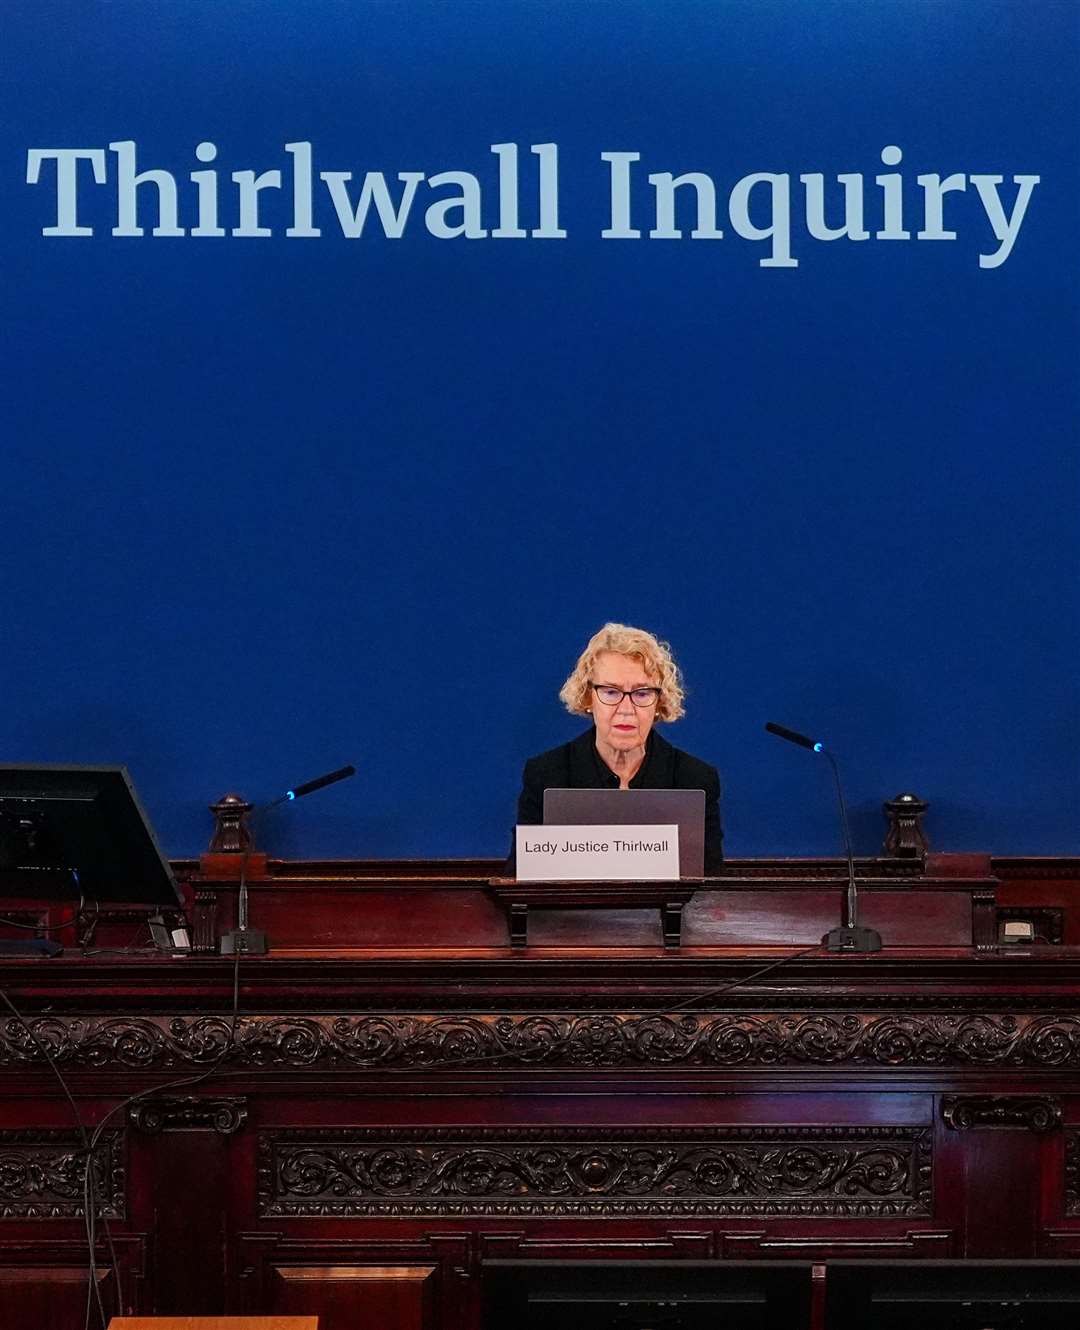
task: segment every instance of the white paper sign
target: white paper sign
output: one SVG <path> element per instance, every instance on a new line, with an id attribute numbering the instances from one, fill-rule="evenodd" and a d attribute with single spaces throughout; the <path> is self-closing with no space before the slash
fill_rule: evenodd
<path id="1" fill-rule="evenodd" d="M 549 825 L 516 827 L 516 876 L 523 881 L 677 880 L 679 876 L 678 825 L 622 825 Z"/>

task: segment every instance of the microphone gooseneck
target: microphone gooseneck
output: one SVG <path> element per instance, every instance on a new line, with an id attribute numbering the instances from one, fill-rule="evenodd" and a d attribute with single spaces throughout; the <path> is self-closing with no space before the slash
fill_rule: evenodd
<path id="1" fill-rule="evenodd" d="M 250 843 L 244 851 L 241 866 L 238 895 L 237 927 L 221 937 L 220 954 L 264 954 L 269 950 L 265 931 L 249 928 L 249 892 L 247 878 L 247 870 L 251 849 Z M 285 802 L 289 802 L 356 774 L 356 768 L 351 764 L 291 788 L 282 795 L 253 809 L 247 820 L 249 825 L 267 812 Z"/>
<path id="2" fill-rule="evenodd" d="M 850 827 L 838 764 L 832 752 L 822 743 L 771 721 L 765 723 L 765 730 L 772 734 L 818 754 L 824 753 L 830 764 L 834 779 L 847 866 L 848 883 L 845 896 L 843 924 L 823 935 L 822 944 L 827 950 L 860 953 L 881 951 L 882 941 L 880 934 L 874 929 L 860 927 L 858 923 L 858 894 Z"/>
<path id="3" fill-rule="evenodd" d="M 824 744 L 800 733 L 771 721 L 765 723 L 765 729 L 770 733 L 811 751 L 819 753 L 824 751 Z"/>
<path id="4" fill-rule="evenodd" d="M 280 805 L 281 803 L 294 801 L 329 785 L 348 778 L 356 774 L 356 767 L 350 764 L 334 771 L 286 790 L 284 794 L 271 801 L 261 810 L 255 810 L 259 812 Z"/>

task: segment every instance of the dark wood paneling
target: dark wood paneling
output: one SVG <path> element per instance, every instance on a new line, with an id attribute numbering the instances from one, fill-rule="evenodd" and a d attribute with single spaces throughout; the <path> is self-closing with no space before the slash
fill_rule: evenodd
<path id="1" fill-rule="evenodd" d="M 13 1330 L 32 1327 L 36 1330 L 77 1330 L 84 1325 L 88 1292 L 88 1271 L 85 1262 L 69 1265 L 58 1264 L 17 1266 L 3 1263 L 3 1251 L 0 1247 L 0 1325 Z M 116 1311 L 111 1297 L 109 1271 L 107 1267 L 97 1271 L 97 1283 L 102 1292 L 108 1316 Z"/>
<path id="2" fill-rule="evenodd" d="M 1001 891 L 982 858 L 930 879 L 909 863 L 872 862 L 865 918 L 886 933 L 886 951 L 869 957 L 788 954 L 836 921 L 840 866 L 833 862 L 745 862 L 687 907 L 685 947 L 667 953 L 635 913 L 537 917 L 539 944 L 513 955 L 503 913 L 481 879 L 484 865 L 268 864 L 253 893 L 253 922 L 270 932 L 271 955 L 240 960 L 238 1020 L 231 1021 L 234 962 L 217 956 L 67 955 L 50 962 L 0 962 L 0 984 L 27 1018 L 0 1017 L 0 1325 L 32 1308 L 28 1325 L 81 1330 L 86 1286 L 78 1131 L 39 1045 L 47 1043 L 90 1131 L 134 1092 L 145 1098 L 110 1116 L 96 1164 L 129 1310 L 144 1313 L 320 1313 L 325 1330 L 480 1330 L 480 1261 L 496 1257 L 629 1261 L 1080 1256 L 1080 953 L 1069 945 L 999 951 L 972 948 L 972 901 Z M 1043 896 L 1071 906 L 1072 866 L 996 864 L 1015 906 Z M 207 937 L 228 927 L 236 893 L 225 862 L 214 877 L 188 865 Z M 99 1262 L 105 1295 L 114 1298 L 110 1251 L 99 1226 Z"/>
<path id="3" fill-rule="evenodd" d="M 272 1311 L 291 1314 L 306 1313 L 318 1315 L 320 1330 L 359 1330 L 364 1327 L 392 1327 L 396 1330 L 436 1330 L 434 1285 L 437 1271 L 435 1266 L 369 1266 L 350 1264 L 339 1265 L 273 1266 L 269 1298 Z"/>

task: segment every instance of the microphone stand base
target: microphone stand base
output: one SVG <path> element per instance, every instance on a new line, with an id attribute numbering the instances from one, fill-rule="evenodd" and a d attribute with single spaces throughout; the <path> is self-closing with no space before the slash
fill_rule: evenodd
<path id="1" fill-rule="evenodd" d="M 857 926 L 839 926 L 829 931 L 822 939 L 822 944 L 825 949 L 831 952 L 866 953 L 877 952 L 882 949 L 882 937 L 876 930 Z"/>
<path id="2" fill-rule="evenodd" d="M 268 944 L 265 931 L 256 929 L 243 929 L 237 928 L 221 936 L 219 950 L 221 955 L 262 955 L 268 953 Z"/>

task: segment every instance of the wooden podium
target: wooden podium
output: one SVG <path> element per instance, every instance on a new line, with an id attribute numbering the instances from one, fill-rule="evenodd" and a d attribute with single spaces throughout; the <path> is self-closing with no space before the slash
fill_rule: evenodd
<path id="1" fill-rule="evenodd" d="M 103 911 L 85 957 L 72 933 L 59 959 L 0 962 L 0 985 L 22 1017 L 0 1015 L 0 1306 L 5 1325 L 82 1325 L 88 1262 L 82 1204 L 85 1156 L 71 1108 L 40 1048 L 47 1046 L 91 1133 L 104 1119 L 94 1158 L 98 1281 L 106 1309 L 144 1315 L 318 1318 L 320 1330 L 483 1330 L 485 1270 L 497 1262 L 803 1262 L 826 1287 L 831 1261 L 1080 1259 L 1080 883 L 1080 860 L 966 862 L 962 864 L 860 861 L 863 920 L 883 933 L 884 951 L 867 956 L 826 955 L 819 939 L 839 919 L 845 875 L 838 861 L 743 861 L 699 885 L 682 907 L 680 945 L 667 944 L 655 901 L 528 903 L 528 938 L 515 947 L 495 862 L 267 862 L 251 881 L 251 923 L 269 934 L 270 954 L 233 960 L 211 950 L 234 922 L 237 884 L 226 863 L 181 865 L 198 950 L 186 957 L 130 952 L 131 918 Z M 1004 943 L 1017 922 L 1029 924 L 1030 947 Z M 823 1330 L 820 1289 L 809 1324 L 788 1330 Z"/>

